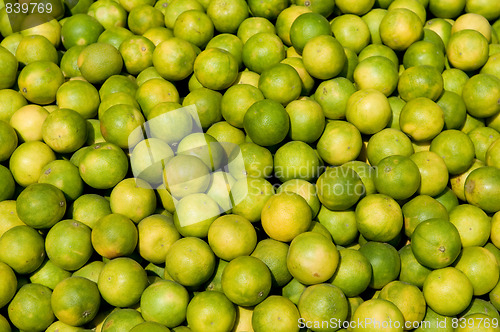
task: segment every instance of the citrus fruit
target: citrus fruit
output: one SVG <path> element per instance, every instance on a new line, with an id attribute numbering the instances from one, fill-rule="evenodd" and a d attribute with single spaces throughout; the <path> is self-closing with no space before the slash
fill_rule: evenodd
<path id="1" fill-rule="evenodd" d="M 358 230 L 363 237 L 370 241 L 388 242 L 396 237 L 401 231 L 403 224 L 403 217 L 401 209 L 395 200 L 388 196 L 381 194 L 371 194 L 361 199 L 356 206 L 355 212 L 356 216 L 356 223 Z"/>
<path id="2" fill-rule="evenodd" d="M 49 113 L 46 109 L 38 105 L 32 104 L 21 107 L 16 111 L 15 111 L 10 118 L 9 125 L 17 132 L 18 142 L 38 141 L 42 141 L 43 137 L 42 132 L 42 126 Z"/>
<path id="3" fill-rule="evenodd" d="M 93 43 L 95 44 L 88 45 L 80 54 L 77 62 L 83 77 L 89 82 L 95 84 L 103 83 L 110 77 L 121 72 L 123 65 L 123 60 L 118 50 L 110 44 L 102 43 Z"/>
<path id="4" fill-rule="evenodd" d="M 124 64 L 125 68 L 130 74 L 135 75 L 139 74 L 143 70 L 151 66 L 152 66 L 152 59 L 154 48 L 154 44 L 150 40 L 145 37 L 139 36 L 131 36 L 122 42 L 119 47 L 119 51 L 123 59 Z"/>
<path id="5" fill-rule="evenodd" d="M 193 128 L 192 117 L 188 110 L 176 102 L 168 101 L 163 102 L 159 101 L 156 105 L 150 105 L 152 106 L 146 116 L 148 120 L 149 132 L 152 137 L 161 139 L 166 143 L 170 145 L 177 143 L 183 138 L 193 132 Z M 142 88 L 149 83 L 158 79 L 153 79 L 143 84 Z"/>
<path id="6" fill-rule="evenodd" d="M 130 219 L 123 215 L 116 213 L 111 213 L 99 219 L 92 229 L 91 238 L 93 248 L 102 256 L 111 259 L 122 256 L 128 256 L 135 250 L 138 240 L 138 232 L 136 227 Z"/>
<path id="7" fill-rule="evenodd" d="M 104 28 L 93 16 L 82 13 L 78 13 L 68 18 L 61 29 L 61 40 L 64 47 L 67 50 L 76 45 L 89 45 L 96 42 L 100 34 L 104 31 Z"/>
<path id="8" fill-rule="evenodd" d="M 475 117 L 481 118 L 493 116 L 500 112 L 500 107 L 498 104 L 498 99 L 500 96 L 500 79 L 495 76 L 488 74 L 478 74 L 471 77 L 464 86 L 462 96 L 469 114 Z"/>
<path id="9" fill-rule="evenodd" d="M 335 18 L 331 23 L 331 28 L 333 35 L 345 48 L 349 48 L 357 54 L 369 44 L 371 36 L 368 26 L 359 16 L 351 14 L 345 14 Z"/>
<path id="10" fill-rule="evenodd" d="M 281 296 L 274 295 L 267 298 L 255 307 L 252 316 L 252 326 L 255 331 L 264 331 L 270 328 L 276 331 L 300 331 L 297 322 L 300 317 L 297 307 L 288 299 Z"/>
<path id="11" fill-rule="evenodd" d="M 36 183 L 28 186 L 21 192 L 17 200 L 16 208 L 18 216 L 23 222 L 32 227 L 37 229 L 42 228 L 50 228 L 64 216 L 66 209 L 66 201 L 64 195 L 61 190 L 51 184 L 43 183 Z"/>
<path id="12" fill-rule="evenodd" d="M 58 56 L 57 51 L 53 44 L 49 40 L 43 36 L 39 35 L 32 35 L 30 36 L 24 36 L 22 40 L 20 41 L 16 50 L 16 57 L 19 62 L 20 66 L 22 67 L 32 62 L 39 61 L 49 61 L 58 64 Z"/>
<path id="13" fill-rule="evenodd" d="M 221 113 L 225 120 L 230 124 L 238 128 L 243 128 L 243 122 L 244 116 L 249 107 L 253 105 L 256 102 L 264 99 L 262 92 L 257 88 L 248 84 L 237 84 L 228 88 L 222 97 L 221 104 Z"/>
<path id="14" fill-rule="evenodd" d="M 343 77 L 339 77 L 321 82 L 318 86 L 314 95 L 315 100 L 322 108 L 325 117 L 329 119 L 340 119 L 345 118 L 345 113 L 348 99 L 356 90 L 354 84 L 349 80 Z"/>
<path id="15" fill-rule="evenodd" d="M 353 160 L 359 156 L 362 146 L 362 140 L 360 132 L 354 125 L 345 121 L 335 120 L 327 123 L 323 132 L 317 143 L 317 150 L 321 159 L 331 165 L 340 165 Z"/>
<path id="16" fill-rule="evenodd" d="M 138 251 L 141 256 L 151 262 L 158 264 L 163 263 L 166 254 L 171 245 L 180 238 L 180 235 L 175 227 L 172 218 L 163 215 L 155 214 L 141 220 L 137 226 L 138 232 Z"/>
<path id="17" fill-rule="evenodd" d="M 232 195 L 234 203 L 232 211 L 235 214 L 243 216 L 252 222 L 258 222 L 261 218 L 261 214 L 266 203 L 274 194 L 275 190 L 272 184 L 268 181 L 262 178 L 254 178 L 251 177 L 247 178 L 241 178 L 232 186 L 230 194 Z"/>
<path id="18" fill-rule="evenodd" d="M 99 275 L 102 270 L 103 266 L 104 268 L 105 263 L 101 261 L 95 261 L 88 263 L 81 268 L 76 271 L 72 272 L 72 276 L 78 276 L 86 278 L 96 283 L 97 283 Z"/>
<path id="19" fill-rule="evenodd" d="M 208 134 L 200 133 L 192 133 L 181 140 L 177 146 L 177 155 L 189 155 L 194 156 L 202 160 L 209 169 L 209 170 L 214 171 L 220 169 L 223 165 L 225 157 L 225 151 L 221 144 Z"/>
<path id="20" fill-rule="evenodd" d="M 38 284 L 32 283 L 30 284 L 26 284 L 21 287 L 8 306 L 8 317 L 14 326 L 21 330 L 43 331 L 51 325 L 55 318 L 51 305 L 51 298 L 52 292 L 48 287 Z"/>
<path id="21" fill-rule="evenodd" d="M 184 98 L 182 105 L 184 106 L 195 105 L 198 118 L 202 128 L 207 129 L 213 124 L 222 120 L 221 108 L 221 104 L 222 94 L 216 91 L 211 90 L 206 88 L 201 88 L 191 92 Z"/>
<path id="22" fill-rule="evenodd" d="M 420 172 L 418 166 L 408 157 L 397 155 L 392 155 L 381 160 L 377 165 L 379 170 L 378 175 L 375 179 L 375 185 L 378 192 L 389 196 L 397 200 L 407 199 L 413 195 L 418 189 L 420 185 Z"/>
<path id="23" fill-rule="evenodd" d="M 433 218 L 424 221 L 417 225 L 411 236 L 412 251 L 418 262 L 427 267 L 434 269 L 439 269 L 451 265 L 460 254 L 461 248 L 460 234 L 455 226 L 447 220 L 438 218 Z"/>
<path id="24" fill-rule="evenodd" d="M 354 81 L 359 89 L 375 89 L 381 92 L 386 96 L 390 96 L 393 92 L 396 89 L 399 77 L 396 68 L 391 60 L 383 56 L 371 56 L 362 60 L 361 60 L 354 70 Z"/>
<path id="25" fill-rule="evenodd" d="M 444 129 L 460 129 L 465 122 L 467 113 L 466 106 L 462 98 L 456 93 L 451 91 L 447 91 L 445 86 L 445 90 L 442 94 L 436 101 L 437 105 L 440 106 L 444 116 Z"/>
<path id="26" fill-rule="evenodd" d="M 18 145 L 19 140 L 15 130 L 8 122 L 2 121 L 0 124 L 0 137 L 2 141 L 2 146 L 0 150 L 0 160 L 4 161 L 10 158 L 10 157 Z"/>
<path id="27" fill-rule="evenodd" d="M 49 147 L 56 152 L 63 153 L 71 153 L 83 146 L 87 139 L 87 123 L 81 114 L 71 109 L 62 108 L 54 111 L 47 116 L 42 126 L 42 138 Z"/>
<path id="28" fill-rule="evenodd" d="M 227 298 L 237 305 L 246 306 L 251 306 L 259 304 L 266 298 L 270 291 L 272 282 L 271 278 L 271 274 L 267 266 L 258 258 L 250 256 L 239 256 L 228 263 L 222 274 L 222 289 Z"/>
<path id="29" fill-rule="evenodd" d="M 272 285 L 275 286 L 281 287 L 288 283 L 293 278 L 287 267 L 287 257 L 289 248 L 289 244 L 272 239 L 265 239 L 258 242 L 254 250 L 251 254 L 251 256 L 258 258 L 264 262 L 270 270 L 272 279 Z"/>
<path id="30" fill-rule="evenodd" d="M 386 127 L 390 120 L 392 114 L 390 106 L 386 96 L 380 91 L 373 89 L 363 89 L 357 91 L 350 96 L 347 102 L 346 109 L 346 117 L 347 121 L 353 124 L 363 134 L 374 134 Z"/>
<path id="31" fill-rule="evenodd" d="M 249 107 L 244 117 L 243 123 L 245 130 L 254 143 L 263 146 L 270 146 L 281 142 L 287 135 L 290 127 L 288 114 L 283 106 L 279 103 L 270 99 L 263 99 L 265 100 L 258 101 Z"/>
<path id="32" fill-rule="evenodd" d="M 208 234 L 209 228 L 212 223 L 220 214 L 220 208 L 215 200 L 206 194 L 202 193 L 195 193 L 183 197 L 176 205 L 176 210 L 174 213 L 174 224 L 181 235 L 186 236 L 193 236 L 201 238 L 206 237 Z"/>
<path id="33" fill-rule="evenodd" d="M 195 332 L 201 331 L 212 332 L 223 330 L 231 330 L 235 323 L 236 319 L 236 309 L 234 305 L 222 292 L 214 291 L 204 291 L 195 295 L 188 305 L 186 315 L 186 319 L 191 330 Z"/>
<path id="34" fill-rule="evenodd" d="M 211 182 L 207 190 L 207 195 L 215 201 L 219 206 L 220 210 L 230 214 L 234 203 L 231 200 L 230 191 L 232 187 L 236 182 L 236 180 L 230 173 L 222 171 L 216 171 L 211 174 Z"/>
<path id="35" fill-rule="evenodd" d="M 446 47 L 446 51 L 449 62 L 454 67 L 466 71 L 472 71 L 480 68 L 488 61 L 488 40 L 479 32 L 474 30 L 466 29 L 455 32 L 451 35 Z"/>
<path id="36" fill-rule="evenodd" d="M 144 322 L 140 312 L 134 309 L 128 308 L 119 308 L 112 311 L 104 320 L 102 324 L 102 331 L 104 332 L 119 331 L 123 329 L 129 330 L 143 322 Z"/>
<path id="37" fill-rule="evenodd" d="M 297 72 L 292 66 L 282 63 L 273 66 L 263 71 L 260 76 L 258 86 L 265 98 L 271 99 L 286 105 L 290 102 L 298 98 L 300 95 L 302 88 L 301 78 Z"/>
<path id="38" fill-rule="evenodd" d="M 166 327 L 165 326 L 158 323 L 154 322 L 145 321 L 145 322 L 139 324 L 133 327 L 130 331 L 137 332 L 168 332 L 171 330 Z"/>
<path id="39" fill-rule="evenodd" d="M 100 302 L 101 298 L 96 284 L 88 279 L 80 277 L 70 277 L 60 282 L 53 290 L 51 298 L 51 306 L 55 316 L 63 323 L 73 326 L 81 326 L 92 321 L 97 314 L 100 306 Z"/>
<path id="40" fill-rule="evenodd" d="M 440 106 L 429 98 L 423 97 L 418 97 L 408 101 L 402 109 L 399 120 L 399 125 L 402 131 L 411 137 L 415 141 L 429 141 L 440 133 L 444 125 L 444 114 Z"/>
<path id="41" fill-rule="evenodd" d="M 0 307 L 3 307 L 9 303 L 17 292 L 17 281 L 16 276 L 13 270 L 6 263 L 0 262 L 0 274 L 4 282 L 0 288 Z"/>
<path id="42" fill-rule="evenodd" d="M 125 27 L 127 20 L 127 12 L 119 2 L 97 1 L 89 5 L 87 12 L 88 15 L 96 19 L 106 30 L 111 29 L 115 27 Z"/>
<path id="43" fill-rule="evenodd" d="M 423 293 L 428 306 L 437 313 L 446 316 L 453 316 L 458 314 L 467 308 L 471 301 L 473 296 L 473 286 L 465 274 L 459 270 L 453 267 L 444 268 L 433 270 L 426 279 L 423 286 Z M 446 296 L 450 300 L 445 302 L 440 301 L 441 296 Z"/>
<path id="44" fill-rule="evenodd" d="M 214 25 L 216 30 L 222 33 L 235 33 L 240 25 L 249 15 L 249 5 L 246 1 L 240 0 L 228 3 L 220 0 L 210 1 L 206 9 L 207 13 Z"/>
<path id="45" fill-rule="evenodd" d="M 330 233 L 335 244 L 343 246 L 351 244 L 358 236 L 358 232 L 356 222 L 355 213 L 353 210 L 335 211 L 330 210 L 323 205 L 322 205 L 316 218 Z"/>
<path id="46" fill-rule="evenodd" d="M 97 285 L 103 299 L 108 303 L 117 307 L 129 307 L 139 302 L 141 295 L 148 284 L 147 276 L 145 271 L 139 263 L 128 257 L 120 257 L 110 260 L 103 268 L 98 279 Z"/>
<path id="47" fill-rule="evenodd" d="M 261 32 L 265 32 L 276 33 L 276 30 L 273 24 L 267 19 L 263 17 L 259 17 L 255 16 L 256 17 L 248 17 L 242 22 L 238 28 L 236 36 L 244 43 L 253 35 Z"/>
<path id="48" fill-rule="evenodd" d="M 238 72 L 238 65 L 235 58 L 227 51 L 217 48 L 210 48 L 200 53 L 194 62 L 194 74 L 200 83 L 207 88 L 215 90 L 222 90 L 227 88 L 236 80 Z"/>
<path id="49" fill-rule="evenodd" d="M 35 61 L 25 66 L 21 71 L 18 77 L 18 83 L 19 89 L 23 96 L 29 101 L 33 103 L 44 105 L 50 104 L 56 100 L 56 93 L 58 89 L 64 82 L 64 77 L 59 67 L 51 61 Z"/>
<path id="50" fill-rule="evenodd" d="M 54 160 L 55 160 L 55 154 L 46 144 L 38 141 L 33 141 L 24 143 L 18 146 L 11 156 L 9 163 L 9 167 L 16 182 L 24 187 L 37 182 L 41 174 L 41 171 L 45 165 Z"/>
<path id="51" fill-rule="evenodd" d="M 357 308 L 352 317 L 352 319 L 355 323 L 352 329 L 353 332 L 362 331 L 368 328 L 375 331 L 379 331 L 383 330 L 390 331 L 403 331 L 405 326 L 405 321 L 403 315 L 396 305 L 389 301 L 381 298 L 374 298 L 364 302 Z M 359 323 L 357 322 L 365 322 L 363 323 Z"/>
<path id="52" fill-rule="evenodd" d="M 262 209 L 261 219 L 264 230 L 270 237 L 278 241 L 289 242 L 298 235 L 306 231 L 311 225 L 312 214 L 308 204 L 303 197 L 293 193 L 283 192 L 273 196 L 267 200 Z M 289 225 L 284 228 L 283 225 Z"/>
<path id="53" fill-rule="evenodd" d="M 279 13 L 283 10 L 288 6 L 288 1 L 282 0 L 275 0 L 264 3 L 254 0 L 248 0 L 249 11 L 255 16 L 262 17 L 266 18 L 270 20 L 275 20 Z"/>
<path id="54" fill-rule="evenodd" d="M 437 44 L 427 41 L 423 40 L 414 43 L 406 50 L 403 59 L 403 64 L 405 68 L 409 68 L 414 66 L 427 65 L 433 66 L 440 72 L 442 72 L 445 66 L 445 59 L 442 47 L 441 49 Z M 425 31 L 431 31 L 430 29 Z"/>
<path id="55" fill-rule="evenodd" d="M 104 139 L 108 142 L 115 144 L 122 148 L 133 148 L 144 136 L 142 127 L 145 121 L 145 120 L 141 112 L 134 106 L 123 104 L 118 104 L 108 108 L 100 118 L 100 130 Z"/>
<path id="56" fill-rule="evenodd" d="M 475 129 L 468 133 L 468 135 L 471 139 L 475 147 L 476 159 L 481 161 L 486 162 L 486 155 L 490 156 L 489 160 L 494 160 L 493 156 L 495 155 L 495 149 L 497 149 L 497 145 L 500 146 L 499 143 L 493 144 L 500 136 L 498 132 L 494 129 L 489 127 L 480 127 Z M 493 145 L 494 146 L 489 154 L 488 153 L 489 148 Z M 487 166 L 493 166 L 492 164 Z"/>
<path id="57" fill-rule="evenodd" d="M 12 87 L 16 81 L 16 78 L 18 66 L 18 61 L 15 56 L 2 46 L 0 49 L 0 56 L 2 60 L 2 66 L 1 68 L 4 75 L 0 81 L 0 89 L 6 89 Z"/>
<path id="58" fill-rule="evenodd" d="M 211 224 L 208 233 L 208 242 L 215 255 L 222 259 L 229 261 L 239 256 L 245 256 L 251 254 L 257 243 L 257 235 L 253 226 L 248 220 L 241 216 L 229 214 L 218 218 Z"/>
<path id="59" fill-rule="evenodd" d="M 291 6 L 282 10 L 276 19 L 275 26 L 277 35 L 281 38 L 285 45 L 290 46 L 292 45 L 290 33 L 291 27 L 295 20 L 301 15 L 305 13 L 311 12 L 311 7 L 301 6 Z"/>
<path id="60" fill-rule="evenodd" d="M 402 209 L 404 221 L 405 234 L 410 238 L 416 227 L 422 222 L 434 218 L 448 219 L 448 212 L 445 207 L 445 206 L 435 199 L 427 195 L 418 195 L 403 205 Z"/>
<path id="61" fill-rule="evenodd" d="M 419 65 L 421 66 L 416 66 L 405 69 L 401 75 L 398 84 L 398 91 L 401 98 L 407 102 L 418 97 L 425 97 L 434 101 L 438 99 L 442 92 L 444 87 L 443 79 L 440 72 L 435 67 L 426 65 Z"/>
<path id="62" fill-rule="evenodd" d="M 99 219 L 104 216 L 111 213 L 111 211 L 108 200 L 101 196 L 96 194 L 85 194 L 80 196 L 73 202 L 68 211 L 72 219 L 79 221 L 87 225 L 92 229 Z"/>
<path id="63" fill-rule="evenodd" d="M 450 220 L 457 228 L 460 234 L 462 245 L 463 247 L 478 246 L 484 246 L 488 239 L 490 231 L 490 219 L 483 210 L 477 207 L 469 204 L 462 204 L 455 207 L 449 212 Z"/>
<path id="64" fill-rule="evenodd" d="M 386 128 L 370 137 L 366 150 L 368 159 L 371 165 L 376 166 L 384 158 L 395 155 L 406 156 L 410 156 L 414 153 L 411 141 L 405 134 L 398 130 L 390 128 Z"/>
<path id="65" fill-rule="evenodd" d="M 387 243 L 369 241 L 359 247 L 359 250 L 370 262 L 372 269 L 372 276 L 370 282 L 369 287 L 375 289 L 382 289 L 385 285 L 394 280 L 399 276 L 401 265 L 401 261 L 397 250 L 391 245 Z"/>
<path id="66" fill-rule="evenodd" d="M 402 51 L 407 49 L 411 45 L 423 37 L 423 23 L 418 15 L 406 8 L 393 8 L 395 9 L 388 10 L 386 15 L 381 19 L 379 28 L 381 41 L 395 51 Z"/>
<path id="67" fill-rule="evenodd" d="M 0 201 L 8 200 L 9 199 L 13 197 L 15 192 L 16 186 L 16 184 L 12 175 L 12 174 L 9 169 L 2 165 L 1 164 L 0 171 L 0 183 L 2 183 L 2 189 L 0 192 Z"/>
<path id="68" fill-rule="evenodd" d="M 498 168 L 490 166 L 485 166 L 474 170 L 470 173 L 465 182 L 465 197 L 468 203 L 479 207 L 487 213 L 494 213 L 498 211 L 500 206 L 497 193 L 500 188 L 499 184 L 500 172 Z"/>
<path id="69" fill-rule="evenodd" d="M 359 295 L 366 290 L 370 282 L 372 273 L 372 268 L 368 259 L 359 251 L 351 249 L 339 249 L 340 259 L 338 265 L 338 267 L 332 277 L 329 281 L 334 285 L 340 288 L 347 297 L 354 297 Z"/>
<path id="70" fill-rule="evenodd" d="M 416 259 L 413 253 L 411 247 L 410 243 L 399 250 L 399 253 L 401 261 L 401 268 L 399 277 L 399 281 L 409 283 L 418 287 L 421 289 L 427 276 L 432 270 L 420 264 Z"/>
<path id="71" fill-rule="evenodd" d="M 301 54 L 307 42 L 311 39 L 317 36 L 324 35 L 331 35 L 332 33 L 330 26 L 327 20 L 323 15 L 313 12 L 305 12 L 295 18 L 290 27 L 289 35 L 291 44 L 298 53 Z"/>
<path id="72" fill-rule="evenodd" d="M 355 171 L 344 166 L 339 166 L 337 167 L 328 167 L 325 171 L 318 179 L 316 183 L 318 196 L 322 204 L 330 210 L 344 210 L 354 205 L 365 193 L 365 189 L 360 177 Z"/>
<path id="73" fill-rule="evenodd" d="M 305 142 L 310 144 L 316 141 L 320 136 L 325 126 L 325 117 L 321 105 L 315 101 L 309 100 L 294 100 L 285 107 L 290 119 L 290 128 L 289 135 L 292 140 Z"/>
<path id="74" fill-rule="evenodd" d="M 333 36 L 327 35 L 319 35 L 309 40 L 305 45 L 302 54 L 302 58 L 306 69 L 312 77 L 324 80 L 333 78 L 341 73 L 347 61 L 347 57 L 341 44 Z"/>
<path id="75" fill-rule="evenodd" d="M 91 231 L 89 227 L 75 220 L 67 219 L 59 222 L 52 227 L 47 234 L 45 242 L 45 249 L 48 257 L 54 264 L 63 269 L 69 271 L 74 271 L 79 269 L 85 265 L 93 253 L 91 241 Z"/>
<path id="76" fill-rule="evenodd" d="M 320 162 L 317 154 L 308 144 L 298 141 L 294 142 L 289 142 L 285 144 L 276 151 L 274 158 L 274 171 L 275 175 L 280 181 L 285 182 L 292 179 L 302 179 L 308 181 L 316 179 L 319 174 L 319 170 Z"/>
<path id="77" fill-rule="evenodd" d="M 462 12 L 465 6 L 466 1 L 464 0 L 459 1 L 439 0 L 429 0 L 429 9 L 432 14 L 437 17 L 444 18 L 453 19 L 459 16 Z"/>
<path id="78" fill-rule="evenodd" d="M 333 325 L 343 321 L 347 318 L 348 312 L 348 302 L 346 297 L 338 287 L 327 283 L 323 283 L 310 286 L 305 289 L 300 297 L 297 306 L 301 315 L 301 319 L 299 319 L 299 327 L 307 327 L 317 331 L 327 331 L 323 322 L 334 322 Z M 326 324 L 328 329 L 329 324 Z M 336 329 L 334 326 L 332 329 Z"/>
<path id="79" fill-rule="evenodd" d="M 285 49 L 282 41 L 276 34 L 265 32 L 261 32 L 252 36 L 244 43 L 242 51 L 242 60 L 244 65 L 250 70 L 259 74 L 266 69 L 282 61 L 285 57 Z"/>
<path id="80" fill-rule="evenodd" d="M 112 212 L 115 213 L 121 214 L 131 219 L 133 222 L 137 223 L 144 218 L 152 214 L 156 207 L 156 197 L 153 190 L 148 183 L 141 179 L 129 178 L 123 180 L 116 185 L 111 192 L 109 199 Z"/>
<path id="81" fill-rule="evenodd" d="M 3 222 L 0 226 L 0 237 L 8 230 L 16 226 L 21 225 L 26 225 L 18 218 L 16 210 L 16 200 L 4 200 L 0 202 L 0 215 L 2 218 Z"/>
<path id="82" fill-rule="evenodd" d="M 454 264 L 455 268 L 463 272 L 471 282 L 473 288 L 473 292 L 475 296 L 483 295 L 488 293 L 495 287 L 498 282 L 499 276 L 499 271 L 498 264 L 494 255 L 485 248 L 477 246 L 473 246 L 464 248 Z"/>
<path id="83" fill-rule="evenodd" d="M 337 268 L 339 261 L 339 254 L 334 244 L 328 239 L 322 235 L 314 232 L 305 232 L 295 237 L 291 242 L 287 258 L 287 266 L 292 276 L 300 282 L 306 285 L 317 284 L 322 283 L 330 279 Z"/>
<path id="84" fill-rule="evenodd" d="M 194 0 L 186 1 L 173 0 L 166 3 L 162 4 L 165 8 L 163 12 L 165 20 L 164 21 L 166 27 L 173 30 L 176 21 L 180 14 L 188 10 L 194 10 L 205 11 L 204 7 L 202 6 L 200 2 Z M 159 5 L 155 4 L 155 8 Z"/>
<path id="85" fill-rule="evenodd" d="M 425 316 L 426 308 L 426 304 L 424 296 L 421 291 L 417 286 L 398 281 L 394 281 L 384 286 L 384 287 L 379 294 L 379 298 L 389 301 L 396 305 L 403 315 L 405 322 L 405 329 L 409 329 L 409 327 L 418 326 Z"/>
<path id="86" fill-rule="evenodd" d="M 117 92 L 124 92 L 133 96 L 134 96 L 138 88 L 137 83 L 128 76 L 117 75 L 113 75 L 107 79 L 101 86 L 99 90 L 99 96 L 103 101 L 107 96 Z"/>
<path id="87" fill-rule="evenodd" d="M 114 27 L 104 30 L 99 36 L 97 42 L 101 43 L 105 43 L 109 44 L 113 46 L 118 50 L 122 42 L 129 37 L 133 36 L 133 33 L 129 30 L 123 27 Z M 76 45 L 79 47 L 85 48 L 85 46 Z M 81 76 L 81 72 L 80 74 L 79 76 Z M 71 47 L 74 48 L 75 46 Z"/>
<path id="88" fill-rule="evenodd" d="M 178 240 L 170 246 L 166 256 L 166 272 L 177 282 L 184 286 L 197 287 L 206 282 L 212 275 L 215 270 L 215 256 L 207 243 L 200 239 L 195 237 L 186 237 Z"/>
<path id="89" fill-rule="evenodd" d="M 475 30 L 479 32 L 486 38 L 489 43 L 491 42 L 492 32 L 492 28 L 490 24 L 487 19 L 483 16 L 478 14 L 469 12 L 470 13 L 465 13 L 456 18 L 451 30 L 452 34 L 462 30 L 466 30 L 467 29 L 471 30 Z"/>
<path id="90" fill-rule="evenodd" d="M 162 182 L 162 170 L 163 164 L 171 158 L 174 154 L 170 146 L 161 140 L 156 138 L 150 138 L 140 141 L 134 148 L 130 157 L 131 163 L 131 167 L 136 177 L 146 181 L 150 184 L 157 184 Z"/>
<path id="91" fill-rule="evenodd" d="M 80 175 L 86 184 L 97 189 L 108 189 L 113 187 L 124 178 L 128 170 L 128 161 L 127 157 L 121 148 L 111 143 L 105 143 L 93 144 L 82 157 L 79 166 Z"/>
<path id="92" fill-rule="evenodd" d="M 423 320 L 429 324 L 419 324 L 421 325 L 414 330 L 419 332 L 429 330 L 436 330 L 450 332 L 455 330 L 452 326 L 452 317 L 446 316 L 441 315 L 432 310 L 428 305 L 427 307 L 426 313 Z"/>
<path id="93" fill-rule="evenodd" d="M 141 313 L 146 321 L 156 322 L 170 328 L 178 326 L 185 320 L 187 307 L 189 302 L 189 296 L 187 291 L 184 287 L 177 283 L 169 280 L 163 280 L 152 284 L 145 289 L 141 297 Z"/>
<path id="94" fill-rule="evenodd" d="M 421 179 L 419 188 L 418 188 L 417 192 L 422 195 L 436 196 L 444 190 L 448 182 L 449 174 L 443 159 L 434 152 L 428 151 L 420 151 L 411 156 L 410 159 L 416 164 L 419 169 Z"/>
<path id="95" fill-rule="evenodd" d="M 459 174 L 465 171 L 472 165 L 475 153 L 473 144 L 469 137 L 464 133 L 454 129 L 448 129 L 450 130 L 445 130 L 438 134 L 432 141 L 430 147 L 430 151 L 437 153 L 444 161 L 451 176 L 452 175 Z"/>
<path id="96" fill-rule="evenodd" d="M 463 71 L 459 69 L 455 68 L 451 68 L 449 69 L 445 69 L 442 73 L 444 84 L 444 90 L 454 92 L 460 96 L 462 95 L 463 87 L 469 78 L 469 76 Z"/>

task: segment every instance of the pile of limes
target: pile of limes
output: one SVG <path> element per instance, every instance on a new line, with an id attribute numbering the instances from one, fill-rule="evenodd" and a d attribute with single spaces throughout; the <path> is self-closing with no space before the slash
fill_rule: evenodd
<path id="1" fill-rule="evenodd" d="M 45 0 L 26 2 L 0 1 L 0 331 L 199 331 L 392 331 L 500 331 L 500 0 Z"/>

